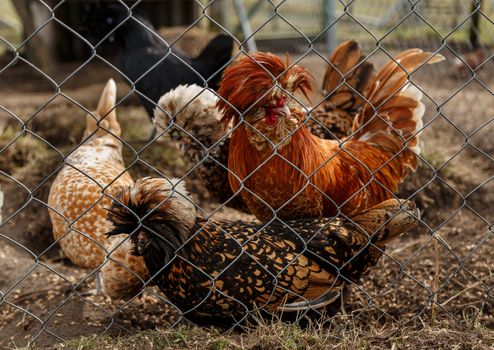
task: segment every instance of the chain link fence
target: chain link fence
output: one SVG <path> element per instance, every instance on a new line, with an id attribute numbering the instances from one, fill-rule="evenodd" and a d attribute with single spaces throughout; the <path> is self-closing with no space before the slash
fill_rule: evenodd
<path id="1" fill-rule="evenodd" d="M 97 18 L 104 24 L 97 41 L 87 33 L 101 28 L 85 18 L 74 25 L 56 17 L 72 1 L 38 2 L 27 6 L 44 8 L 45 14 L 19 44 L 13 43 L 17 35 L 0 29 L 0 39 L 6 51 L 0 59 L 0 183 L 4 196 L 0 234 L 0 345 L 9 346 L 28 344 L 48 345 L 67 341 L 82 335 L 127 335 L 147 329 L 178 326 L 194 308 L 183 310 L 168 299 L 154 285 L 115 255 L 129 249 L 129 238 L 105 244 L 77 225 L 87 215 L 104 215 L 95 211 L 97 206 L 109 207 L 117 192 L 113 186 L 125 181 L 126 172 L 135 180 L 148 176 L 177 179 L 187 185 L 199 214 L 209 221 L 241 222 L 263 226 L 252 214 L 230 208 L 241 196 L 219 201 L 207 191 L 207 183 L 216 181 L 211 172 L 228 173 L 224 144 L 235 130 L 231 130 L 211 144 L 198 130 L 191 131 L 179 124 L 177 115 L 169 115 L 171 122 L 156 132 L 145 111 L 155 107 L 158 99 L 145 93 L 143 83 L 166 57 L 174 57 L 183 67 L 194 64 L 181 57 L 196 56 L 219 32 L 231 37 L 239 48 L 222 64 L 216 66 L 209 79 L 192 78 L 212 87 L 225 67 L 236 58 L 248 54 L 253 42 L 261 50 L 284 55 L 289 50 L 292 64 L 302 65 L 316 78 L 309 102 L 297 96 L 305 108 L 323 103 L 327 95 L 320 88 L 331 48 L 349 37 L 360 43 L 367 62 L 372 62 L 378 70 L 401 50 L 416 47 L 446 56 L 446 61 L 429 67 L 422 66 L 408 78 L 422 93 L 426 110 L 420 130 L 421 146 L 418 169 L 401 184 L 396 197 L 415 201 L 422 212 L 419 227 L 392 241 L 375 266 L 357 283 L 343 274 L 344 267 L 335 267 L 335 274 L 347 283 L 346 293 L 333 305 L 331 327 L 369 327 L 394 329 L 435 323 L 442 319 L 493 327 L 492 220 L 494 154 L 491 58 L 492 4 L 487 1 L 318 1 L 191 1 L 195 19 L 184 27 L 156 30 L 138 14 L 145 1 L 116 2 L 130 11 L 125 16 L 159 43 L 165 52 L 161 59 L 132 76 L 125 73 L 113 39 L 119 28 L 109 28 L 106 16 Z M 101 129 L 121 148 L 125 165 L 117 170 L 117 176 L 98 185 L 101 190 L 78 213 L 64 220 L 65 233 L 54 240 L 48 212 L 60 211 L 49 202 L 49 191 L 59 171 L 70 168 L 97 183 L 98 169 L 89 171 L 75 157 Z M 30 51 L 40 47 L 30 44 L 51 30 L 62 30 L 84 44 L 83 59 L 76 62 L 52 62 L 47 66 Z M 117 79 L 116 113 L 122 133 L 100 123 L 85 138 L 86 114 L 94 111 L 107 79 Z M 103 266 L 144 284 L 142 291 L 113 301 L 98 290 L 98 274 Z M 84 269 L 69 260 L 58 245 L 70 233 L 85 236 L 75 255 L 89 255 L 83 245 L 100 247 L 101 265 Z M 236 239 L 232 248 L 232 264 L 213 266 L 225 273 L 237 259 L 235 251 L 247 244 Z M 198 153 L 180 152 L 175 141 L 187 138 Z M 310 251 L 310 244 L 292 229 L 292 233 L 304 242 L 300 254 Z M 242 23 L 239 11 L 244 11 L 249 21 Z M 207 281 L 218 281 L 218 275 L 207 276 Z M 86 188 L 73 195 L 87 196 Z M 129 48 L 138 63 L 139 53 Z M 168 16 L 181 12 L 175 8 Z M 90 6 L 88 12 L 100 10 Z M 70 193 L 60 196 L 66 201 Z"/>

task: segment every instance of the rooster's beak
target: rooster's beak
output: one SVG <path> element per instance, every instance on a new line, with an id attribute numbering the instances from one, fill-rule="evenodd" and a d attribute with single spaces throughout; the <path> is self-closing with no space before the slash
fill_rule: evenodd
<path id="1" fill-rule="evenodd" d="M 272 109 L 272 112 L 279 117 L 290 118 L 291 114 L 291 112 L 287 105 L 285 104 L 281 107 L 277 107 Z"/>
<path id="2" fill-rule="evenodd" d="M 275 125 L 281 117 L 282 118 L 290 118 L 291 114 L 290 110 L 286 104 L 282 104 L 284 105 L 280 107 L 271 108 L 269 109 L 268 114 L 266 118 L 266 123 L 269 125 Z"/>

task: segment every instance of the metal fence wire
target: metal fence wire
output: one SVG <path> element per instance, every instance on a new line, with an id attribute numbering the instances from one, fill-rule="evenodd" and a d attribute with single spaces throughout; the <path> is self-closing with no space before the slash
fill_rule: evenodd
<path id="1" fill-rule="evenodd" d="M 59 19 L 56 13 L 68 1 L 37 2 L 47 13 L 46 19 L 18 45 L 0 36 L 6 50 L 0 71 L 0 109 L 1 123 L 0 180 L 5 195 L 0 236 L 0 315 L 1 345 L 63 342 L 80 335 L 128 334 L 147 328 L 174 327 L 195 313 L 214 315 L 203 323 L 213 324 L 221 317 L 224 304 L 212 309 L 203 306 L 212 297 L 247 308 L 245 315 L 232 313 L 235 320 L 227 329 L 245 324 L 245 316 L 254 316 L 249 323 L 274 310 L 254 302 L 255 307 L 227 293 L 250 295 L 247 289 L 262 288 L 267 304 L 281 291 L 295 293 L 282 279 L 304 257 L 318 255 L 317 243 L 327 227 L 341 224 L 336 217 L 310 227 L 309 233 L 282 214 L 292 199 L 278 209 L 244 183 L 274 157 L 296 167 L 272 140 L 273 153 L 239 183 L 240 190 L 219 204 L 211 199 L 204 184 L 216 181 L 215 172 L 230 173 L 225 146 L 241 126 L 235 124 L 216 140 L 209 141 L 216 129 L 202 131 L 187 127 L 176 113 L 163 117 L 164 122 L 149 140 L 152 126 L 137 97 L 156 108 L 156 96 L 148 96 L 139 87 L 168 56 L 199 72 L 178 53 L 180 44 L 195 43 L 189 34 L 198 28 L 212 28 L 234 39 L 239 47 L 217 72 L 218 76 L 233 60 L 246 56 L 256 59 L 251 49 L 279 52 L 282 57 L 290 50 L 290 66 L 302 65 L 315 76 L 314 91 L 309 101 L 284 89 L 310 116 L 303 128 L 314 122 L 330 133 L 314 112 L 332 92 L 318 90 L 332 49 L 344 39 L 353 39 L 361 45 L 366 62 L 373 62 L 377 70 L 404 49 L 416 47 L 446 56 L 446 61 L 431 66 L 421 65 L 406 77 L 422 93 L 425 106 L 423 124 L 414 132 L 420 136 L 421 150 L 417 171 L 409 174 L 393 197 L 415 201 L 421 212 L 418 227 L 391 241 L 385 251 L 368 236 L 361 249 L 339 264 L 320 257 L 320 263 L 334 278 L 333 284 L 324 288 L 333 291 L 342 280 L 345 286 L 331 310 L 301 307 L 307 298 L 301 295 L 295 319 L 328 312 L 335 327 L 350 319 L 354 326 L 376 324 L 392 327 L 418 325 L 439 319 L 474 320 L 490 328 L 494 324 L 492 304 L 492 218 L 494 156 L 491 59 L 492 21 L 490 1 L 360 1 L 205 1 L 195 0 L 196 19 L 169 41 L 136 14 L 143 2 L 117 2 L 128 9 L 126 20 L 134 21 L 168 48 L 160 60 L 137 76 L 126 76 L 121 67 L 104 52 L 108 39 L 118 31 L 118 26 L 104 33 L 97 42 L 87 37 L 83 30 Z M 195 212 L 202 220 L 162 266 L 148 276 L 128 266 L 136 263 L 130 256 L 131 235 L 99 241 L 90 231 L 98 229 L 99 205 L 109 209 L 113 200 L 124 205 L 111 209 L 111 215 L 127 208 L 136 225 L 127 227 L 134 238 L 144 229 L 149 234 L 162 235 L 153 221 L 147 221 L 161 208 L 181 202 L 180 213 Z M 56 63 L 46 68 L 31 59 L 25 48 L 52 24 L 70 33 L 91 51 L 89 57 L 78 64 Z M 107 142 L 123 149 L 125 165 L 113 179 L 100 180 L 98 172 L 111 172 L 112 163 L 90 171 L 83 159 L 96 149 L 83 150 L 98 135 L 111 135 Z M 170 191 L 142 210 L 118 194 L 114 187 L 130 185 L 127 172 L 136 180 L 148 176 L 163 178 Z M 144 287 L 136 294 L 112 301 L 99 290 L 99 273 L 105 269 L 114 269 L 120 290 L 124 294 L 128 278 Z M 70 167 L 73 171 L 60 187 L 60 202 L 80 195 L 81 208 L 71 207 L 67 218 L 48 199 L 48 191 L 59 172 Z M 241 198 L 241 190 L 262 201 L 269 219 L 261 223 L 252 215 L 228 208 Z M 103 76 L 118 79 L 118 102 L 99 117 L 93 111 L 106 80 Z M 371 178 L 345 202 L 336 205 L 337 217 L 345 219 L 352 235 L 352 215 L 345 215 L 344 205 L 378 180 L 376 172 L 411 148 L 406 139 L 401 150 L 374 171 L 365 166 Z M 83 236 L 69 260 L 100 255 L 102 263 L 86 269 L 68 261 L 58 244 L 76 235 Z M 347 274 L 349 267 L 367 262 L 369 248 L 381 257 L 360 280 Z M 179 304 L 156 288 L 156 282 L 179 299 L 195 277 L 193 290 L 200 290 L 200 282 L 208 286 L 209 294 L 198 293 Z M 82 174 L 96 184 L 99 192 L 88 195 L 86 187 L 66 184 Z M 200 89 L 175 113 L 186 108 L 209 92 L 203 88 L 212 85 L 214 77 L 201 80 Z M 265 265 L 269 246 L 284 252 L 283 266 Z M 65 232 L 53 241 L 48 212 L 59 216 Z M 222 288 L 222 276 L 233 275 L 232 268 L 241 271 L 238 285 Z M 247 116 L 261 99 L 257 98 L 239 114 L 240 123 L 255 125 Z M 336 88 L 348 87 L 351 93 L 359 93 L 348 79 L 351 72 L 343 74 Z M 313 174 L 303 174 L 304 186 L 292 192 L 296 195 L 313 186 Z M 175 139 L 187 139 L 191 148 L 185 154 L 174 146 Z M 94 129 L 80 137 L 86 124 L 85 113 L 92 113 Z M 160 274 L 172 265 L 176 279 L 163 281 Z M 115 110 L 123 132 L 113 128 L 110 119 Z M 359 164 L 341 139 L 336 153 L 345 152 Z M 94 225 L 79 226 L 85 215 L 94 217 Z M 221 259 L 205 249 L 221 249 L 226 246 Z M 269 237 L 264 250 L 256 250 L 262 236 Z M 184 183 L 193 197 L 189 200 L 181 192 Z M 472 17 L 478 16 L 480 25 L 471 29 Z M 247 262 L 254 264 L 251 270 L 238 268 Z M 117 257 L 122 250 L 127 252 L 127 261 Z M 237 11 L 244 11 L 248 22 L 242 20 Z M 371 106 L 377 119 L 380 106 Z M 284 176 L 275 169 L 272 176 Z M 248 239 L 237 232 L 249 232 Z M 340 173 L 345 178 L 356 174 Z M 220 193 L 230 189 L 215 188 Z"/>

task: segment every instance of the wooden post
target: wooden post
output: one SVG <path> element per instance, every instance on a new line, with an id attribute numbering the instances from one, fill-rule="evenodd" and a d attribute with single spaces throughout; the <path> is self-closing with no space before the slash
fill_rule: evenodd
<path id="1" fill-rule="evenodd" d="M 226 8 L 227 4 L 225 0 L 215 0 L 209 7 L 209 11 L 210 17 L 211 17 L 217 22 L 222 25 L 222 26 L 227 27 L 226 18 Z M 217 31 L 217 26 L 211 22 L 210 21 L 209 26 L 210 31 L 211 29 Z"/>
<path id="2" fill-rule="evenodd" d="M 250 52 L 257 51 L 257 47 L 250 24 L 246 9 L 243 0 L 235 0 L 234 2 L 240 21 L 244 36 L 246 40 L 246 44 Z"/>
<path id="3" fill-rule="evenodd" d="M 56 58 L 53 52 L 48 49 L 48 45 L 44 41 L 42 35 L 39 33 L 32 37 L 26 42 L 25 49 L 25 55 L 27 59 L 41 69 L 47 72 L 50 72 L 55 62 Z M 37 30 L 36 18 L 39 18 L 40 14 L 35 12 L 33 6 L 34 5 L 33 0 L 16 0 L 12 2 L 18 13 L 23 25 L 23 41 L 25 39 Z"/>
<path id="4" fill-rule="evenodd" d="M 472 49 L 477 49 L 480 45 L 479 41 L 479 37 L 480 33 L 479 28 L 480 13 L 482 5 L 482 0 L 478 0 L 473 2 L 472 1 L 471 14 L 471 25 L 469 35 L 469 40 L 472 47 Z"/>
<path id="5" fill-rule="evenodd" d="M 324 15 L 325 23 L 324 27 L 327 28 L 325 35 L 327 51 L 331 54 L 336 46 L 335 37 L 335 27 L 334 23 L 335 19 L 334 10 L 334 0 L 324 0 L 324 9 L 325 17 Z"/>

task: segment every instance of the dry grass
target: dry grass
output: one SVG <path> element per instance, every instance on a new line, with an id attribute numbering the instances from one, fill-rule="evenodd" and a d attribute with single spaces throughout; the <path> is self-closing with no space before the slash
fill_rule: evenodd
<path id="1" fill-rule="evenodd" d="M 265 349 L 274 350 L 295 350 L 308 349 L 319 350 L 330 349 L 347 350 L 360 349 L 364 350 L 377 349 L 458 349 L 483 350 L 491 349 L 494 344 L 494 331 L 466 322 L 458 324 L 453 321 L 443 320 L 432 326 L 398 328 L 394 327 L 371 327 L 361 328 L 350 323 L 344 324 L 311 325 L 307 329 L 302 329 L 296 325 L 277 322 L 257 326 L 240 333 L 236 332 L 223 333 L 215 329 L 200 328 L 191 326 L 181 326 L 171 329 L 162 329 L 140 332 L 134 335 L 115 338 L 107 336 L 89 337 L 84 337 L 54 346 L 53 349 L 73 349 L 81 350 L 118 349 L 125 350 L 145 347 L 149 349 L 162 349 L 257 350 Z"/>

